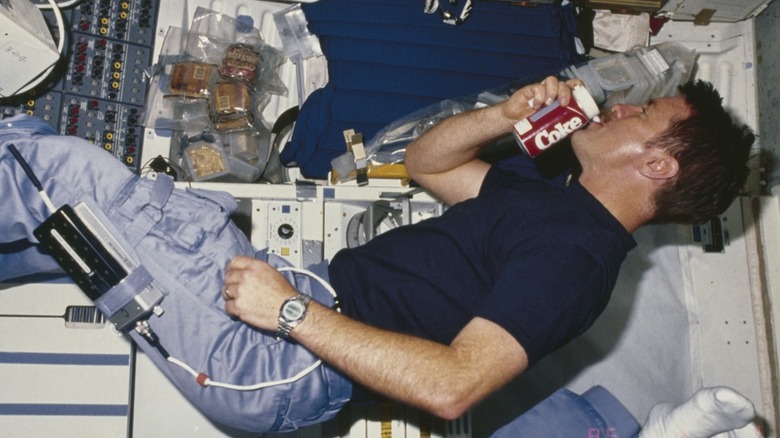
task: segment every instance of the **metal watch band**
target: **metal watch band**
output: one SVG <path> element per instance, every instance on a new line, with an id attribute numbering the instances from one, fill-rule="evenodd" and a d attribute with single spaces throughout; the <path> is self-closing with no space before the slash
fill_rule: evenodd
<path id="1" fill-rule="evenodd" d="M 292 301 L 300 301 L 306 309 L 311 300 L 311 297 L 300 293 L 294 297 L 287 299 L 280 308 L 279 322 L 276 335 L 279 338 L 288 339 L 293 329 L 302 322 L 306 315 L 306 310 L 303 313 L 297 320 L 287 320 L 284 316 L 284 309 L 287 304 Z"/>

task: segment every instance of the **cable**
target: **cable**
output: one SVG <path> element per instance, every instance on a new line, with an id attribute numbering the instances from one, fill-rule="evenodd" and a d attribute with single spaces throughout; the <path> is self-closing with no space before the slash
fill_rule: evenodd
<path id="1" fill-rule="evenodd" d="M 252 385 L 237 385 L 212 381 L 208 376 L 203 373 L 199 373 L 195 371 L 187 364 L 173 357 L 168 357 L 167 361 L 181 367 L 194 376 L 199 384 L 204 387 L 210 386 L 241 391 L 250 391 L 262 389 L 273 386 L 294 383 L 307 375 L 321 365 L 321 360 L 317 360 L 312 364 L 295 375 L 286 379 L 259 383 Z"/>
<path id="2" fill-rule="evenodd" d="M 57 209 L 52 202 L 37 177 L 34 173 L 25 159 L 21 155 L 14 144 L 9 144 L 8 148 L 12 155 L 17 161 L 34 186 L 38 191 L 44 203 L 51 213 L 54 213 Z"/>
<path id="3" fill-rule="evenodd" d="M 334 300 L 338 300 L 337 294 L 331 285 L 319 276 L 308 270 L 299 268 L 291 267 L 281 267 L 277 269 L 280 272 L 295 272 L 300 274 L 309 276 L 319 282 L 332 296 Z M 336 311 L 340 312 L 340 308 L 336 307 Z"/>
<path id="4" fill-rule="evenodd" d="M 56 23 L 59 30 L 59 40 L 57 45 L 57 49 L 60 54 L 64 54 L 64 50 L 65 34 L 66 30 L 64 24 L 64 20 L 61 12 L 60 7 L 54 0 L 47 0 L 50 5 L 35 5 L 40 9 L 51 9 L 55 16 Z"/>
<path id="5" fill-rule="evenodd" d="M 37 4 L 35 5 L 38 9 L 47 10 L 55 8 L 66 9 L 75 5 L 81 2 L 81 0 L 71 0 L 66 2 L 58 3 L 50 1 L 48 5 L 44 4 Z M 51 3 L 55 3 L 53 7 Z"/>
<path id="6" fill-rule="evenodd" d="M 151 329 L 146 321 L 137 323 L 136 331 L 144 337 L 170 363 L 178 366 L 186 371 L 194 377 L 197 383 L 203 387 L 211 386 L 240 391 L 252 391 L 295 382 L 309 374 L 321 365 L 322 361 L 319 359 L 293 376 L 284 379 L 266 382 L 261 382 L 250 385 L 237 385 L 228 383 L 213 381 L 204 373 L 195 371 L 193 368 L 183 361 L 172 356 L 162 347 L 157 336 Z M 309 276 L 319 282 L 334 298 L 335 302 L 338 303 L 337 295 L 334 289 L 322 278 L 316 274 L 308 270 L 292 267 L 281 267 L 276 270 L 282 272 L 289 271 Z M 336 303 L 334 310 L 340 312 L 340 309 Z"/>

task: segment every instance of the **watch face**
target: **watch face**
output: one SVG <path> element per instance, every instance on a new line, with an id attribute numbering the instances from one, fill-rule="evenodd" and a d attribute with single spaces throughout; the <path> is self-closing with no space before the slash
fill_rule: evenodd
<path id="1" fill-rule="evenodd" d="M 283 318 L 289 321 L 295 321 L 301 318 L 304 314 L 306 310 L 305 304 L 297 300 L 292 300 L 285 304 L 282 310 L 282 314 Z"/>

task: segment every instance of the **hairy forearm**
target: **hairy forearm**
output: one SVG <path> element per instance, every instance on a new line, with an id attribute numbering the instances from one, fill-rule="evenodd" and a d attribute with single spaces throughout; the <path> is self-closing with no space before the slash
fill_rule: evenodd
<path id="1" fill-rule="evenodd" d="M 459 114 L 444 120 L 423 135 L 407 147 L 405 163 L 410 176 L 420 185 L 445 203 L 451 205 L 477 195 L 482 182 L 490 166 L 478 158 L 484 145 L 508 132 L 512 125 L 502 115 L 499 107 L 488 107 Z"/>
<path id="2" fill-rule="evenodd" d="M 304 323 L 293 331 L 293 337 L 326 362 L 339 369 L 356 382 L 378 393 L 428 411 L 445 418 L 456 418 L 472 404 L 468 389 L 458 387 L 462 382 L 477 381 L 467 367 L 458 367 L 458 363 L 468 363 L 456 349 L 430 341 L 374 328 L 353 320 L 333 311 L 317 306 L 311 310 Z"/>
<path id="3" fill-rule="evenodd" d="M 422 135 L 407 147 L 406 156 L 406 163 L 411 175 L 434 174 L 445 172 L 455 168 L 476 158 L 479 154 L 482 147 L 489 142 L 510 132 L 512 122 L 504 118 L 498 105 L 461 113 L 445 119 Z"/>
<path id="4" fill-rule="evenodd" d="M 415 181 L 448 204 L 453 204 L 477 195 L 482 182 L 490 166 L 478 159 L 483 146 L 511 132 L 512 127 L 516 122 L 558 99 L 562 105 L 567 105 L 571 97 L 570 87 L 581 81 L 575 79 L 564 84 L 553 77 L 549 77 L 540 83 L 528 85 L 515 92 L 510 98 L 496 105 L 459 114 L 444 120 L 419 137 L 416 141 L 407 146 L 405 162 L 409 174 Z"/>
<path id="5" fill-rule="evenodd" d="M 468 322 L 448 346 L 419 338 L 383 330 L 352 319 L 316 302 L 311 302 L 305 319 L 290 333 L 295 340 L 352 379 L 381 394 L 429 411 L 444 418 L 455 418 L 524 370 L 528 363 L 525 351 L 516 339 L 500 326 L 490 321 L 477 317 Z M 288 281 L 272 266 L 251 257 L 235 257 L 227 266 L 223 293 L 226 312 L 259 329 L 273 331 L 278 328 L 280 307 L 284 301 L 298 293 Z"/>
<path id="6" fill-rule="evenodd" d="M 444 418 L 456 418 L 466 410 L 515 376 L 523 367 L 523 358 L 516 360 L 518 366 L 504 371 L 505 376 L 497 375 L 496 369 L 481 363 L 486 357 L 479 357 L 483 352 L 475 342 L 457 339 L 449 346 L 414 337 L 378 329 L 350 319 L 314 303 L 305 321 L 293 333 L 294 338 L 328 363 L 339 369 L 355 381 L 383 395 L 426 410 Z"/>

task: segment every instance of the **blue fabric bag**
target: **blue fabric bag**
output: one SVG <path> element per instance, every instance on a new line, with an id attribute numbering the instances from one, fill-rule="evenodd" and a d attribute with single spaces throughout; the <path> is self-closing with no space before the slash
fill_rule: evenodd
<path id="1" fill-rule="evenodd" d="M 290 142 L 281 153 L 281 161 L 287 165 L 297 164 L 305 177 L 324 178 L 331 169 L 330 160 L 346 152 L 343 130 L 353 129 L 369 139 L 391 122 L 417 110 L 446 99 L 474 94 L 512 82 L 525 82 L 554 73 L 581 60 L 575 49 L 576 17 L 573 4 L 565 6 L 542 4 L 535 7 L 520 7 L 504 2 L 479 2 L 474 8 L 469 19 L 459 27 L 442 23 L 439 15 L 424 15 L 422 2 L 403 0 L 322 0 L 318 2 L 302 4 L 311 32 L 317 35 L 328 63 L 329 83 L 311 94 L 302 105 Z"/>

